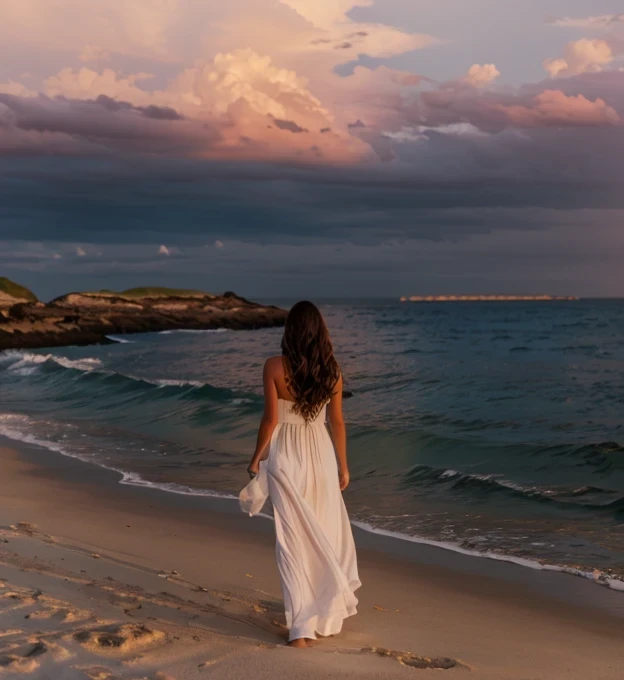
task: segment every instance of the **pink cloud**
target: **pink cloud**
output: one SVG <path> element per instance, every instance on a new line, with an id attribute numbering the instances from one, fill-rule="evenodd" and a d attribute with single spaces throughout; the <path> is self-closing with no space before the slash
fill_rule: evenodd
<path id="1" fill-rule="evenodd" d="M 138 2 L 128 2 L 124 0 L 100 0 L 96 3 L 87 3 L 82 0 L 65 0 L 61 3 L 52 3 L 47 0 L 3 0 L 0 6 L 0 38 L 11 43 L 18 36 L 21 44 L 29 44 L 41 49 L 67 50 L 72 48 L 80 55 L 87 46 L 97 45 L 99 50 L 129 55 L 149 56 L 153 58 L 170 60 L 175 57 L 171 40 L 171 28 L 175 25 L 177 13 L 186 2 L 182 0 L 142 0 Z"/>
<path id="2" fill-rule="evenodd" d="M 80 61 L 87 63 L 90 62 L 109 61 L 111 56 L 110 53 L 103 49 L 94 45 L 86 45 L 82 51 L 79 57 Z"/>
<path id="3" fill-rule="evenodd" d="M 419 98 L 409 110 L 409 119 L 412 124 L 417 123 L 432 127 L 439 127 L 467 123 L 482 131 L 495 132 L 506 128 L 545 127 L 570 127 L 579 126 L 610 127 L 621 124 L 622 120 L 617 106 L 608 102 L 607 96 L 601 96 L 594 90 L 591 95 L 584 96 L 583 92 L 567 92 L 556 86 L 560 83 L 587 89 L 588 76 L 583 76 L 585 80 L 575 80 L 547 81 L 539 85 L 523 88 L 519 93 L 499 92 L 487 92 L 459 87 L 452 87 L 448 84 L 439 89 L 428 92 L 422 92 Z M 619 82 L 624 81 L 624 74 L 613 74 Z M 610 88 L 597 88 L 608 94 Z"/>
<path id="4" fill-rule="evenodd" d="M 473 64 L 464 75 L 440 84 L 420 74 L 384 67 L 355 66 L 351 76 L 341 77 L 334 68 L 363 54 L 384 58 L 435 44 L 440 40 L 376 23 L 354 20 L 353 8 L 373 5 L 372 0 L 231 0 L 220 5 L 202 0 L 148 0 L 135 4 L 122 0 L 101 0 L 91 8 L 81 0 L 66 0 L 52 8 L 47 0 L 6 0 L 0 4 L 0 40 L 11 40 L 18 34 L 23 44 L 37 45 L 40 50 L 65 50 L 74 54 L 71 64 L 25 85 L 14 78 L 0 86 L 0 91 L 14 96 L 0 100 L 13 121 L 1 124 L 4 148 L 14 145 L 66 148 L 68 153 L 120 151 L 213 158 L 355 165 L 404 157 L 400 149 L 423 141 L 422 128 L 434 128 L 447 135 L 494 134 L 512 128 L 609 127 L 620 124 L 624 102 L 614 101 L 616 89 L 598 83 L 618 51 L 610 41 L 585 39 L 570 43 L 562 57 L 546 63 L 555 79 L 516 89 L 490 86 L 501 76 L 495 63 Z M 120 70 L 119 63 L 141 64 L 133 70 Z"/>
<path id="5" fill-rule="evenodd" d="M 551 77 L 570 76 L 590 72 L 599 71 L 604 67 L 612 62 L 615 56 L 612 46 L 604 39 L 583 39 L 568 43 L 562 58 L 547 59 L 544 63 L 544 67 Z"/>
<path id="6" fill-rule="evenodd" d="M 622 120 L 614 108 L 607 105 L 603 99 L 592 101 L 582 95 L 568 96 L 559 90 L 546 90 L 535 97 L 529 105 L 499 105 L 498 110 L 504 114 L 509 124 L 513 126 L 522 127 L 571 126 L 605 126 L 620 125 Z"/>
<path id="7" fill-rule="evenodd" d="M 464 82 L 475 87 L 484 87 L 488 85 L 498 78 L 501 74 L 495 64 L 486 64 L 482 65 L 478 64 L 474 64 L 469 70 L 467 74 L 463 79 Z"/>

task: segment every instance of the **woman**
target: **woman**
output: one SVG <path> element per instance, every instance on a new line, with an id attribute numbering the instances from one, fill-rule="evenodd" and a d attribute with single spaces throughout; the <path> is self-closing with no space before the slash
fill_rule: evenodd
<path id="1" fill-rule="evenodd" d="M 240 493 L 241 507 L 252 516 L 259 513 L 269 495 L 274 509 L 277 544 L 277 558 L 283 593 L 290 646 L 305 647 L 318 635 L 327 636 L 340 633 L 344 619 L 355 614 L 357 602 L 354 592 L 361 584 L 358 577 L 355 548 L 348 516 L 341 493 L 350 484 L 346 450 L 346 431 L 342 411 L 342 376 L 334 355 L 329 332 L 319 311 L 311 302 L 299 302 L 291 310 L 287 318 L 282 344 L 282 355 L 267 360 L 263 375 L 265 406 L 254 454 L 248 469 L 252 482 Z M 325 423 L 327 416 L 331 430 L 331 438 Z"/>

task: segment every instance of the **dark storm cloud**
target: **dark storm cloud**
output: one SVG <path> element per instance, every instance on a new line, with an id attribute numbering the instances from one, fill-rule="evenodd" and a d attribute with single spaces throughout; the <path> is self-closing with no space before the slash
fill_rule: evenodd
<path id="1" fill-rule="evenodd" d="M 624 207 L 624 195 L 603 182 L 593 183 L 590 178 L 569 180 L 544 178 L 513 180 L 504 177 L 487 179 L 426 179 L 423 172 L 384 172 L 319 169 L 247 164 L 182 161 L 134 158 L 123 161 L 91 161 L 76 159 L 11 159 L 0 162 L 0 237 L 7 238 L 18 230 L 21 238 L 36 241 L 52 240 L 103 243 L 161 243 L 164 235 L 171 235 L 176 243 L 194 243 L 210 238 L 236 238 L 258 243 L 292 243 L 310 240 L 329 242 L 378 243 L 392 237 L 451 242 L 495 230 L 540 228 L 539 217 L 532 210 Z"/>
<path id="2" fill-rule="evenodd" d="M 55 152 L 71 154 L 95 154 L 94 145 L 100 145 L 103 153 L 107 147 L 121 150 L 166 153 L 180 153 L 193 150 L 200 146 L 207 148 L 219 139 L 220 135 L 214 128 L 185 120 L 171 108 L 153 106 L 138 107 L 103 96 L 93 100 L 75 100 L 62 97 L 51 98 L 43 95 L 32 97 L 21 97 L 0 93 L 0 152 L 27 153 L 49 151 L 51 147 Z"/>
<path id="3" fill-rule="evenodd" d="M 157 244 L 104 244 L 88 247 L 88 257 L 78 257 L 75 244 L 59 243 L 27 244 L 0 242 L 0 268 L 7 274 L 33 288 L 43 297 L 52 297 L 72 289 L 97 289 L 114 286 L 123 288 L 141 284 L 173 285 L 218 291 L 230 288 L 253 297 L 376 295 L 388 295 L 472 292 L 583 294 L 590 295 L 613 294 L 621 280 L 619 263 L 624 255 L 624 244 L 619 237 L 621 214 L 604 212 L 600 214 L 582 213 L 564 214 L 546 211 L 540 215 L 543 231 L 520 229 L 476 235 L 470 239 L 453 242 L 391 240 L 376 244 L 333 244 L 325 242 L 272 243 L 266 245 L 226 239 L 220 248 L 211 243 L 172 248 L 170 257 L 161 256 Z M 26 259 L 18 263 L 8 255 L 21 252 Z M 501 210 L 496 217 L 503 222 L 510 215 Z M 538 216 L 525 213 L 524 217 L 533 223 Z M 587 224 L 599 225 L 587 234 Z M 586 275 L 603 270 L 604 276 Z"/>
<path id="4" fill-rule="evenodd" d="M 289 131 L 293 133 L 304 133 L 309 131 L 303 128 L 293 121 L 274 118 L 272 118 L 273 122 L 279 129 Z"/>
<path id="5" fill-rule="evenodd" d="M 129 111 L 135 110 L 141 112 L 145 117 L 160 120 L 183 120 L 184 117 L 172 108 L 170 107 L 151 105 L 144 107 L 138 106 L 134 106 L 130 103 L 113 99 L 105 95 L 100 95 L 94 100 L 97 104 L 110 111 L 118 111 L 122 110 Z"/>

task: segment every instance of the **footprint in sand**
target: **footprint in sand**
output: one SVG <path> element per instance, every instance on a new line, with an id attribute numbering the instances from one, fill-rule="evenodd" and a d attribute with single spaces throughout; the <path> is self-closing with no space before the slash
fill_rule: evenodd
<path id="1" fill-rule="evenodd" d="M 36 525 L 26 521 L 20 521 L 15 524 L 9 527 L 12 531 L 21 533 L 30 536 L 34 535 L 36 531 Z"/>
<path id="2" fill-rule="evenodd" d="M 163 641 L 166 637 L 163 632 L 151 629 L 141 624 L 127 624 L 123 625 L 115 625 L 81 631 L 74 634 L 73 639 L 91 652 L 103 654 L 119 656 L 128 654 Z"/>
<path id="3" fill-rule="evenodd" d="M 410 652 L 403 652 L 384 648 L 366 647 L 354 653 L 369 654 L 374 654 L 378 656 L 390 658 L 398 662 L 402 665 L 413 668 L 423 670 L 429 669 L 434 670 L 448 670 L 462 665 L 457 660 L 443 657 L 431 658 L 417 655 Z"/>
<path id="4" fill-rule="evenodd" d="M 92 680 L 122 680 L 122 678 L 109 669 L 104 667 L 98 666 L 81 669 L 87 679 Z"/>
<path id="5" fill-rule="evenodd" d="M 81 668 L 85 678 L 89 680 L 174 680 L 176 679 L 159 671 L 155 675 L 143 676 L 140 678 L 123 678 L 108 668 L 99 666 L 95 666 L 93 667 Z"/>
<path id="6" fill-rule="evenodd" d="M 90 667 L 82 667 L 80 669 L 84 675 L 85 679 L 92 680 L 131 680 L 133 679 L 123 678 L 110 669 L 102 666 L 92 666 Z M 177 680 L 171 676 L 159 671 L 152 675 L 148 676 L 142 676 L 139 680 Z"/>
<path id="7" fill-rule="evenodd" d="M 30 673 L 36 670 L 39 666 L 39 662 L 38 658 L 49 650 L 43 642 L 36 642 L 13 649 L 10 653 L 0 654 L 0 672 L 6 671 L 12 673 Z"/>
<path id="8" fill-rule="evenodd" d="M 29 594 L 24 592 L 13 591 L 9 591 L 0 595 L 0 611 L 12 611 L 17 609 L 24 608 L 34 605 L 36 601 L 36 598 Z"/>

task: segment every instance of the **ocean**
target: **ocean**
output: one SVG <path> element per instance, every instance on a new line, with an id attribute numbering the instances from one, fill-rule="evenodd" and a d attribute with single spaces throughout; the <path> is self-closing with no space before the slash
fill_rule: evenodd
<path id="1" fill-rule="evenodd" d="M 321 303 L 351 395 L 345 402 L 352 484 L 344 495 L 353 521 L 369 530 L 534 567 L 559 569 L 586 576 L 617 589 L 624 588 L 624 300 L 586 300 L 566 302 L 460 303 L 403 304 L 397 301 L 354 300 Z M 0 436 L 40 445 L 41 456 L 64 454 L 120 471 L 126 484 L 158 486 L 175 493 L 235 496 L 247 480 L 245 469 L 252 453 L 262 408 L 261 377 L 263 359 L 279 352 L 281 329 L 249 331 L 178 331 L 120 337 L 112 345 L 0 352 Z"/>

